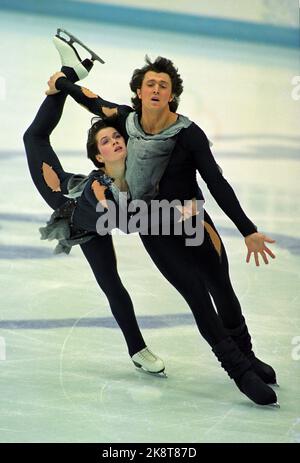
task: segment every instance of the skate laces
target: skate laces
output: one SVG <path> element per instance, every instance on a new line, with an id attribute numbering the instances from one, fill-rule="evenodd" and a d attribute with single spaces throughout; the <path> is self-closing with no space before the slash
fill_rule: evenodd
<path id="1" fill-rule="evenodd" d="M 151 360 L 156 361 L 157 359 L 157 357 L 151 352 L 149 348 L 145 347 L 147 348 L 142 349 L 141 351 L 137 353 L 140 357 L 146 360 Z"/>

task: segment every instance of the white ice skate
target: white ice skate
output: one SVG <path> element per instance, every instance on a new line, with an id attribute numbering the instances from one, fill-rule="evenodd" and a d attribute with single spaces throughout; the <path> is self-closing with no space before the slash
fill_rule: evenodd
<path id="1" fill-rule="evenodd" d="M 93 64 L 92 61 L 97 60 L 103 64 L 105 62 L 78 39 L 74 36 L 65 30 L 61 29 L 57 29 L 57 33 L 53 39 L 53 42 L 60 55 L 62 66 L 72 67 L 80 80 L 84 79 L 88 74 Z M 91 54 L 90 60 L 84 60 L 85 65 L 82 64 L 83 62 L 78 52 L 72 44 L 77 43 Z M 67 40 L 61 36 L 62 33 L 66 35 L 70 40 Z M 87 64 L 90 63 L 90 66 Z"/>
<path id="2" fill-rule="evenodd" d="M 148 373 L 166 377 L 168 376 L 164 373 L 165 367 L 163 360 L 157 356 L 147 347 L 133 355 L 131 358 L 135 366 L 142 369 Z"/>

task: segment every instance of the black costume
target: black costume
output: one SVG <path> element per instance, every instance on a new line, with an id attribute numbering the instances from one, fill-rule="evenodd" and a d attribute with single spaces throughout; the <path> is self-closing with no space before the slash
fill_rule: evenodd
<path id="1" fill-rule="evenodd" d="M 275 381 L 275 373 L 273 369 L 256 358 L 253 353 L 249 334 L 242 315 L 240 305 L 231 285 L 228 269 L 228 262 L 224 247 L 211 219 L 205 211 L 204 226 L 205 239 L 201 247 L 185 247 L 185 236 L 141 235 L 144 246 L 160 271 L 183 296 L 191 308 L 200 332 L 212 347 L 213 351 L 230 377 L 234 379 L 240 390 L 257 403 L 266 404 L 276 402 L 276 395 L 262 380 L 269 382 Z M 193 123 L 187 128 L 180 131 L 169 163 L 159 184 L 159 190 L 155 199 L 169 199 L 189 200 L 195 197 L 199 200 L 203 197 L 196 180 L 196 168 L 200 173 L 217 202 L 245 237 L 258 229 L 245 215 L 232 189 L 223 176 L 211 153 L 208 141 L 203 131 Z M 70 94 L 75 100 L 95 114 L 103 116 L 102 107 L 117 108 L 120 122 L 124 129 L 122 135 L 126 136 L 125 121 L 132 109 L 126 106 L 120 106 L 106 101 L 84 88 L 75 85 L 64 77 L 56 80 L 56 88 Z M 212 294 L 218 313 L 215 310 L 209 295 Z M 80 246 L 91 247 L 93 240 Z M 89 263 L 95 264 L 94 254 Z"/>

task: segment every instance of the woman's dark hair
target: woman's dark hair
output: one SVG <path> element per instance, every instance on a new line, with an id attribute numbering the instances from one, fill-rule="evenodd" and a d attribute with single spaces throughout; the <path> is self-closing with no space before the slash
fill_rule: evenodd
<path id="1" fill-rule="evenodd" d="M 136 69 L 133 74 L 130 83 L 130 87 L 135 96 L 131 99 L 133 107 L 136 112 L 141 113 L 141 109 L 142 105 L 141 101 L 137 95 L 137 89 L 140 89 L 145 75 L 149 71 L 153 71 L 157 73 L 161 73 L 162 72 L 168 74 L 171 80 L 172 84 L 172 94 L 174 95 L 173 100 L 169 103 L 169 107 L 171 112 L 175 112 L 177 110 L 179 103 L 179 97 L 183 90 L 183 82 L 178 72 L 178 69 L 174 67 L 173 63 L 171 60 L 158 56 L 154 62 L 151 62 L 150 58 L 146 54 L 145 60 L 147 64 L 140 69 Z"/>
<path id="2" fill-rule="evenodd" d="M 91 126 L 88 131 L 87 146 L 86 144 L 87 150 L 87 156 L 94 164 L 98 168 L 104 168 L 104 163 L 100 162 L 96 159 L 96 155 L 100 153 L 97 146 L 96 135 L 100 130 L 108 127 L 112 127 L 116 129 L 123 136 L 121 129 L 119 121 L 117 116 L 110 116 L 112 117 L 107 117 L 99 119 L 98 117 L 93 117 L 91 121 Z"/>

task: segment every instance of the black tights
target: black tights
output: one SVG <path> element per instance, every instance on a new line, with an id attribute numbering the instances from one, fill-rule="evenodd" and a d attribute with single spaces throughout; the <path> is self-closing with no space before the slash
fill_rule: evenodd
<path id="1" fill-rule="evenodd" d="M 204 222 L 214 230 L 212 237 L 205 227 L 204 232 L 204 240 L 201 246 L 186 246 L 185 236 L 163 236 L 139 235 L 148 253 L 158 268 L 165 277 L 180 293 L 191 308 L 199 330 L 208 343 L 213 346 L 228 336 L 226 329 L 234 328 L 240 325 L 242 318 L 241 307 L 232 287 L 230 280 L 227 256 L 224 246 L 209 215 L 204 210 Z M 220 256 L 214 244 L 214 241 L 219 243 Z M 213 298 L 217 311 L 217 313 L 213 305 L 210 294 Z"/>
<path id="2" fill-rule="evenodd" d="M 49 136 L 60 120 L 67 94 L 59 93 L 59 94 L 47 97 L 42 104 L 33 122 L 24 135 L 24 141 L 29 168 L 32 179 L 39 192 L 50 207 L 56 209 L 68 200 L 62 193 L 67 193 L 66 186 L 68 180 L 72 174 L 64 171 L 56 154 L 52 149 Z M 125 338 L 130 356 L 146 346 L 138 326 L 130 296 L 124 287 L 118 274 L 116 258 L 111 235 L 102 236 L 96 235 L 93 239 L 80 246 L 91 268 L 100 287 L 108 298 L 111 310 Z M 59 185 L 60 191 L 54 191 L 48 185 L 54 183 Z M 53 169 L 45 172 L 45 165 Z M 58 175 L 58 180 L 52 178 Z"/>

